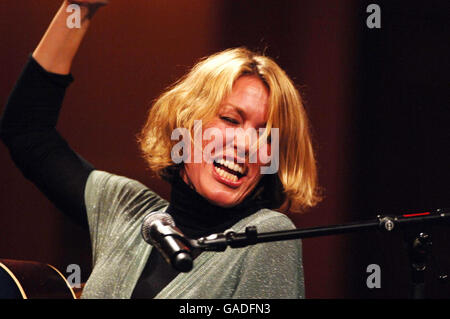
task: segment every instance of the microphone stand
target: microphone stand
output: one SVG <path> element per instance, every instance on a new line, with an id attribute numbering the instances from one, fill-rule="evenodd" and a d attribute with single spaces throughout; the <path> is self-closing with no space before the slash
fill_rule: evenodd
<path id="1" fill-rule="evenodd" d="M 199 238 L 194 240 L 185 238 L 186 243 L 194 250 L 207 251 L 224 251 L 227 247 L 238 248 L 260 243 L 308 238 L 349 233 L 368 230 L 378 230 L 384 232 L 391 232 L 395 230 L 409 226 L 439 223 L 450 220 L 450 210 L 438 209 L 434 211 L 421 213 L 407 214 L 396 216 L 383 215 L 378 215 L 376 219 L 365 221 L 321 227 L 258 233 L 256 226 L 247 226 L 244 233 L 237 233 L 230 230 L 223 233 L 219 233 Z M 430 235 L 420 232 L 409 247 L 409 254 L 412 271 L 412 297 L 415 299 L 420 298 L 424 298 L 424 288 L 425 284 L 424 273 L 427 267 L 427 260 L 430 253 L 431 242 Z"/>
<path id="2" fill-rule="evenodd" d="M 431 238 L 429 234 L 420 232 L 412 241 L 409 242 L 410 246 L 408 247 L 409 252 L 410 264 L 412 272 L 411 279 L 411 297 L 414 299 L 425 299 L 425 294 L 424 290 L 425 286 L 425 271 L 427 267 L 427 259 L 431 252 Z"/>

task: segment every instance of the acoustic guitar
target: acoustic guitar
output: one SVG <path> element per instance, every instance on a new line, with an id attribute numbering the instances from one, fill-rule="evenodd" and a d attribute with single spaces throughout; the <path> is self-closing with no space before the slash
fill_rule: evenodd
<path id="1" fill-rule="evenodd" d="M 51 265 L 32 261 L 11 260 L 7 259 L 0 259 L 0 299 L 75 299 L 79 296 L 80 292 L 76 293 L 70 286 L 63 274 Z"/>

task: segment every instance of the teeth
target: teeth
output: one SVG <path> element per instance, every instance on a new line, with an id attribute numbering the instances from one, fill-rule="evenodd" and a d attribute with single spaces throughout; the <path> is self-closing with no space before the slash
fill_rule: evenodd
<path id="1" fill-rule="evenodd" d="M 242 167 L 238 164 L 232 163 L 234 162 L 227 161 L 223 159 L 221 159 L 217 162 L 220 164 L 225 166 L 230 169 L 240 173 L 241 174 L 243 174 L 244 171 Z"/>
<path id="2" fill-rule="evenodd" d="M 237 176 L 234 175 L 229 173 L 222 169 L 217 167 L 215 167 L 216 170 L 220 176 L 226 179 L 230 180 L 234 182 L 237 182 L 238 179 Z"/>

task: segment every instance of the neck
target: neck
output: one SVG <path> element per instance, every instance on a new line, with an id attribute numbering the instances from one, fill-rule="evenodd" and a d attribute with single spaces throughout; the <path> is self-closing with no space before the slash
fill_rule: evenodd
<path id="1" fill-rule="evenodd" d="M 249 196 L 242 202 L 234 207 L 226 208 L 215 205 L 211 203 L 195 191 L 193 187 L 189 186 L 182 174 L 172 180 L 171 200 L 167 212 L 172 215 L 177 226 L 189 237 L 199 237 L 218 232 L 222 232 L 234 225 L 238 221 L 254 213 L 258 210 L 262 208 L 262 203 Z"/>

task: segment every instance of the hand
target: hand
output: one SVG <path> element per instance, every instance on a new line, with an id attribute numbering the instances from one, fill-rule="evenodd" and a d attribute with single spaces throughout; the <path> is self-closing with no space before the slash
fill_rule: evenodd
<path id="1" fill-rule="evenodd" d="M 98 6 L 103 6 L 108 4 L 109 2 L 109 0 L 68 0 L 68 2 L 72 4 L 84 5 L 91 6 L 89 5 Z"/>
<path id="2" fill-rule="evenodd" d="M 68 4 L 74 4 L 78 5 L 87 9 L 87 18 L 92 18 L 92 17 L 99 8 L 108 4 L 110 0 L 66 0 Z"/>
<path id="3" fill-rule="evenodd" d="M 69 4 L 75 4 L 89 8 L 89 10 L 92 14 L 93 13 L 99 8 L 108 4 L 109 2 L 109 0 L 67 0 Z"/>

